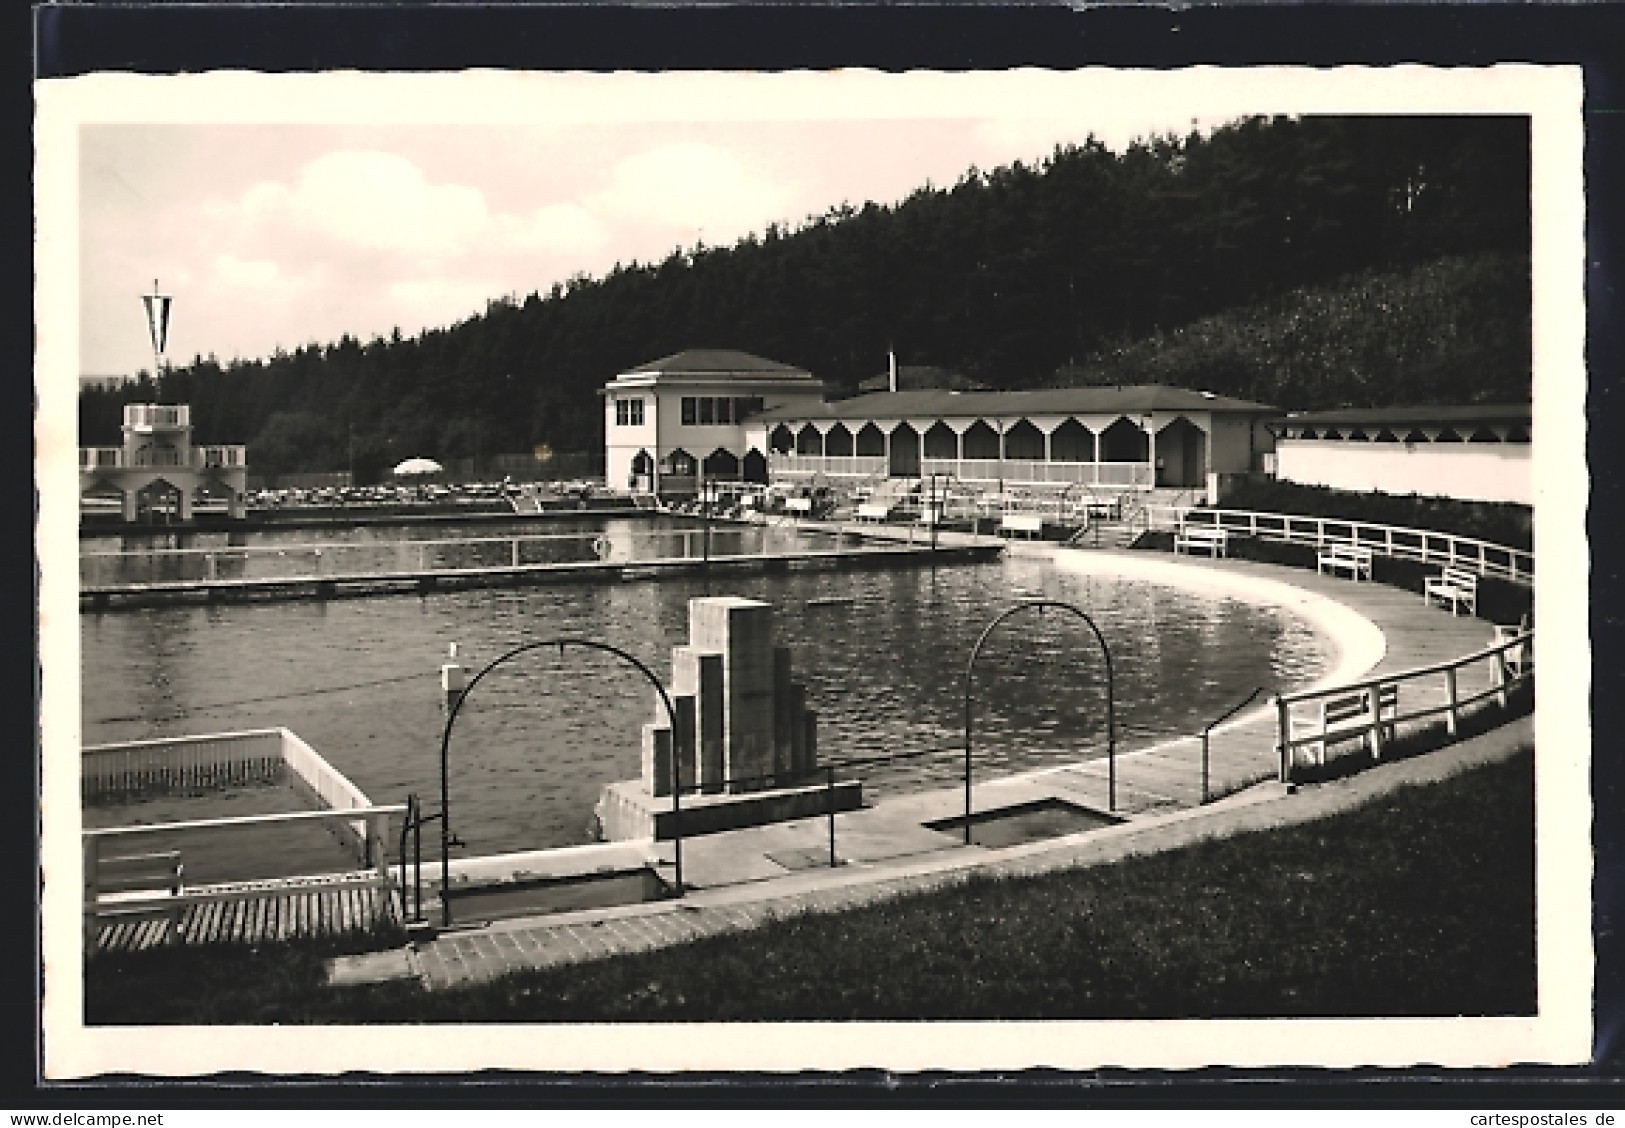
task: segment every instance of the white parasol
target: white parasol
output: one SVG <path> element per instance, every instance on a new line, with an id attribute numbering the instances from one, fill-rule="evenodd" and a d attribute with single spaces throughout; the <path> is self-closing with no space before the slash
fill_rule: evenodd
<path id="1" fill-rule="evenodd" d="M 419 457 L 413 457 L 403 461 L 393 468 L 393 474 L 400 477 L 421 476 L 439 473 L 443 470 L 441 464 L 431 459 Z"/>

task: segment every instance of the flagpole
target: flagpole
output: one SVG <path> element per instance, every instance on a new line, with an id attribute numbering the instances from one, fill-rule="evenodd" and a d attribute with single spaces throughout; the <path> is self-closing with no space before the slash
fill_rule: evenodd
<path id="1" fill-rule="evenodd" d="M 160 292 L 158 279 L 154 279 L 154 288 L 151 295 L 143 295 L 142 299 L 146 310 L 154 358 L 153 379 L 155 384 L 161 375 L 167 340 L 167 332 L 171 297 Z"/>

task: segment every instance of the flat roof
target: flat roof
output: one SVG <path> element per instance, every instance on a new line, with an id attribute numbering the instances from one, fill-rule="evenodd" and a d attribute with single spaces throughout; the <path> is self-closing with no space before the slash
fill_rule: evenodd
<path id="1" fill-rule="evenodd" d="M 1128 415 L 1153 411 L 1200 411 L 1222 413 L 1282 414 L 1277 408 L 1264 404 L 1171 386 L 1150 384 L 1146 385 L 1113 385 L 1016 391 L 956 392 L 938 389 L 875 393 L 805 408 L 775 408 L 759 413 L 755 418 L 771 421 L 812 418 L 857 419 L 915 417 L 971 417 L 1024 415 L 1115 414 Z"/>
<path id="2" fill-rule="evenodd" d="M 1433 424 L 1457 425 L 1471 423 L 1529 423 L 1532 419 L 1532 404 L 1414 406 L 1379 408 L 1351 408 L 1290 414 L 1280 422 L 1288 426 L 1361 426 L 1400 425 L 1410 427 Z"/>

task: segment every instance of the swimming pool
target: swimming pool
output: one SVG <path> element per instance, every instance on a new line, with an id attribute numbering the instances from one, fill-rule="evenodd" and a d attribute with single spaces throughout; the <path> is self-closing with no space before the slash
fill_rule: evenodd
<path id="1" fill-rule="evenodd" d="M 974 639 L 994 614 L 1025 596 L 1074 601 L 1096 620 L 1113 652 L 1120 750 L 1199 729 L 1258 685 L 1281 690 L 1315 681 L 1331 662 L 1332 644 L 1282 609 L 1120 577 L 1074 574 L 1037 559 L 1012 558 L 994 564 L 856 572 L 804 572 L 382 597 L 356 601 L 166 607 L 82 615 L 84 741 L 90 743 L 278 725 L 291 727 L 378 803 L 402 802 L 409 791 L 438 802 L 440 725 L 438 668 L 453 641 L 470 672 L 522 642 L 567 634 L 621 645 L 663 676 L 670 670 L 670 647 L 685 642 L 689 597 L 735 593 L 768 601 L 819 722 L 820 759 L 897 755 L 940 747 L 946 753 L 862 769 L 868 798 L 952 783 L 960 778 L 964 665 Z M 593 805 L 603 784 L 639 774 L 639 727 L 654 717 L 655 693 L 627 668 L 584 650 L 530 654 L 487 677 L 461 711 L 451 746 L 454 827 L 474 855 L 587 842 Z M 1031 614 L 1008 621 L 989 641 L 976 665 L 977 769 L 982 777 L 1104 754 L 1104 690 L 1098 646 L 1071 616 Z"/>

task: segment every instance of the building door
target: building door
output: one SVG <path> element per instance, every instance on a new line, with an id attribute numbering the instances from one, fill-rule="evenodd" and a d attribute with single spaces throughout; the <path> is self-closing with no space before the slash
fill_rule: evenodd
<path id="1" fill-rule="evenodd" d="M 889 472 L 890 477 L 919 478 L 921 469 L 920 435 L 906 422 L 898 425 L 890 434 Z"/>

